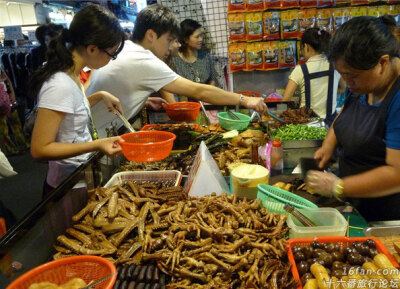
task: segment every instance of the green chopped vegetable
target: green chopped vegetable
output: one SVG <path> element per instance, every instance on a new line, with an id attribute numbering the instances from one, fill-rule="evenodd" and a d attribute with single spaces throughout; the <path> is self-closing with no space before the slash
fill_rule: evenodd
<path id="1" fill-rule="evenodd" d="M 310 140 L 323 139 L 327 136 L 327 131 L 323 128 L 309 127 L 306 125 L 299 124 L 297 125 L 290 124 L 273 131 L 272 132 L 272 136 L 279 139 L 280 141 L 299 140 Z"/>

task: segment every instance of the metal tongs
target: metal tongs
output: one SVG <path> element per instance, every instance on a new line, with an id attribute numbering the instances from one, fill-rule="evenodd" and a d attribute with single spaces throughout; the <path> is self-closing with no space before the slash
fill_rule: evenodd
<path id="1" fill-rule="evenodd" d="M 130 132 L 135 132 L 135 131 L 132 126 L 124 116 L 120 114 L 120 113 L 117 109 L 116 111 L 116 115 L 120 118 L 124 125 L 128 130 Z"/>
<path id="2" fill-rule="evenodd" d="M 230 118 L 234 120 L 239 120 L 241 119 L 232 112 L 233 111 L 227 110 L 227 112 Z"/>
<path id="3" fill-rule="evenodd" d="M 287 122 L 277 116 L 273 113 L 269 111 L 268 110 L 268 115 L 275 119 L 276 120 L 282 123 L 286 123 Z"/>
<path id="4" fill-rule="evenodd" d="M 211 122 L 207 112 L 202 101 L 199 101 L 201 105 L 202 110 L 205 115 L 207 123 L 207 124 L 211 124 Z"/>
<path id="5" fill-rule="evenodd" d="M 107 275 L 107 276 L 96 281 L 91 283 L 88 285 L 84 287 L 78 289 L 88 289 L 92 288 L 96 285 L 101 283 L 106 280 L 118 274 L 116 273 L 112 273 L 114 274 Z"/>

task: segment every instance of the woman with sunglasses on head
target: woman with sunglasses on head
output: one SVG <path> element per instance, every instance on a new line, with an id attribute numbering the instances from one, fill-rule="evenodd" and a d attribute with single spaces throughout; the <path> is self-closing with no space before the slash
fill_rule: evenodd
<path id="1" fill-rule="evenodd" d="M 315 154 L 321 168 L 325 167 L 337 147 L 339 148 L 339 164 L 340 178 L 331 173 L 312 171 L 307 174 L 307 186 L 317 193 L 329 197 L 335 197 L 339 199 L 348 198 L 367 221 L 400 220 L 400 74 L 399 43 L 388 26 L 385 18 L 363 16 L 354 18 L 342 25 L 334 34 L 331 41 L 328 56 L 347 84 L 349 89 L 346 93 L 347 99 L 341 112 L 335 120 L 322 146 Z"/>
<path id="2" fill-rule="evenodd" d="M 31 87 L 33 95 L 38 98 L 38 111 L 31 142 L 31 153 L 34 158 L 40 160 L 49 160 L 49 169 L 44 191 L 47 192 L 56 187 L 79 166 L 86 161 L 90 152 L 99 150 L 110 156 L 120 153 L 121 149 L 117 141 L 122 139 L 119 137 L 96 139 L 96 131 L 91 120 L 90 107 L 102 100 L 107 106 L 109 111 L 113 113 L 117 110 L 122 111 L 119 101 L 116 97 L 104 91 L 100 91 L 86 97 L 84 90 L 79 78 L 80 71 L 86 66 L 92 69 L 97 69 L 106 65 L 111 59 L 115 59 L 122 49 L 124 41 L 124 32 L 119 23 L 118 19 L 108 10 L 98 5 L 90 5 L 80 10 L 74 17 L 68 29 L 64 29 L 61 35 L 51 43 L 47 53 L 47 61 L 44 66 L 35 73 L 31 80 Z"/>
<path id="3" fill-rule="evenodd" d="M 289 81 L 286 87 L 284 94 L 283 101 L 291 101 L 296 90 L 299 89 L 301 93 L 301 102 L 300 106 L 305 106 L 310 108 L 322 118 L 330 125 L 336 115 L 336 100 L 339 82 L 340 78 L 340 74 L 334 69 L 333 64 L 328 61 L 326 54 L 330 37 L 329 33 L 318 28 L 310 28 L 305 31 L 300 42 L 302 53 L 307 62 L 296 67 L 289 77 Z"/>

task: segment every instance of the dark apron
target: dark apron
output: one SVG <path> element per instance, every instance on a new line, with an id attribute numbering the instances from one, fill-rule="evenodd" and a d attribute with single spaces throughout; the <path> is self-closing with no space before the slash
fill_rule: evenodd
<path id="1" fill-rule="evenodd" d="M 385 133 L 387 111 L 395 94 L 400 90 L 400 78 L 398 78 L 384 99 L 379 107 L 374 106 L 364 105 L 360 102 L 359 96 L 350 94 L 345 104 L 342 112 L 336 120 L 334 125 L 334 129 L 338 143 L 339 151 L 339 162 L 340 176 L 344 177 L 359 174 L 381 166 L 386 165 L 386 145 L 384 141 Z M 389 196 L 377 198 L 367 198 L 349 199 L 367 221 L 396 220 L 400 220 L 400 192 Z"/>
<path id="2" fill-rule="evenodd" d="M 307 108 L 311 108 L 311 80 L 314 79 L 328 76 L 328 87 L 326 107 L 326 116 L 325 123 L 330 127 L 332 123 L 336 116 L 336 112 L 332 114 L 333 99 L 334 77 L 334 68 L 331 62 L 329 65 L 329 70 L 311 73 L 309 73 L 306 63 L 300 65 L 304 76 L 305 86 L 305 103 Z"/>

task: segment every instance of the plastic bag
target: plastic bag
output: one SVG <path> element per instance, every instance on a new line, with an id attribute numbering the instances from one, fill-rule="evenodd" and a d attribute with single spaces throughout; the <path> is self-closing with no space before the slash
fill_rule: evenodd
<path id="1" fill-rule="evenodd" d="M 263 67 L 263 50 L 262 43 L 258 42 L 256 43 L 248 43 L 246 48 L 247 54 L 247 70 L 262 69 Z"/>
<path id="2" fill-rule="evenodd" d="M 228 12 L 241 11 L 245 11 L 246 9 L 245 0 L 228 0 Z"/>
<path id="3" fill-rule="evenodd" d="M 264 12 L 263 15 L 263 39 L 266 40 L 279 40 L 280 38 L 279 27 L 280 29 L 280 19 L 279 12 Z"/>
<path id="4" fill-rule="evenodd" d="M 262 11 L 267 8 L 265 6 L 265 1 L 263 0 L 247 0 L 247 11 Z"/>
<path id="5" fill-rule="evenodd" d="M 0 179 L 4 177 L 8 177 L 13 176 L 18 174 L 13 170 L 13 168 L 4 154 L 0 149 Z"/>
<path id="6" fill-rule="evenodd" d="M 300 10 L 298 14 L 299 22 L 299 39 L 301 39 L 302 34 L 303 36 L 304 31 L 315 26 L 315 21 L 317 10 L 315 9 L 303 9 L 305 10 Z"/>
<path id="7" fill-rule="evenodd" d="M 271 70 L 278 69 L 279 67 L 279 56 L 278 41 L 269 41 L 271 42 L 266 42 L 262 43 L 263 47 L 263 63 L 264 61 L 263 69 L 266 70 Z"/>
<path id="8" fill-rule="evenodd" d="M 279 68 L 288 68 L 295 67 L 296 65 L 295 56 L 296 46 L 296 42 L 294 41 L 283 41 L 279 42 Z"/>
<path id="9" fill-rule="evenodd" d="M 230 34 L 229 39 L 231 42 L 236 41 L 244 41 L 246 40 L 245 19 L 245 14 L 243 13 L 237 13 L 235 14 L 228 14 L 228 18 L 229 28 Z"/>
<path id="10" fill-rule="evenodd" d="M 242 70 L 246 69 L 246 43 L 234 43 L 228 45 L 229 56 L 230 72 L 233 72 Z"/>
<path id="11" fill-rule="evenodd" d="M 263 36 L 263 21 L 262 12 L 255 12 L 253 13 L 247 13 L 246 16 L 246 25 L 247 37 L 247 41 L 253 41 L 262 40 Z"/>
<path id="12" fill-rule="evenodd" d="M 298 36 L 299 31 L 298 28 L 298 10 L 287 10 L 289 11 L 284 11 L 280 13 L 281 19 L 281 35 L 282 33 L 281 39 L 296 39 Z"/>

